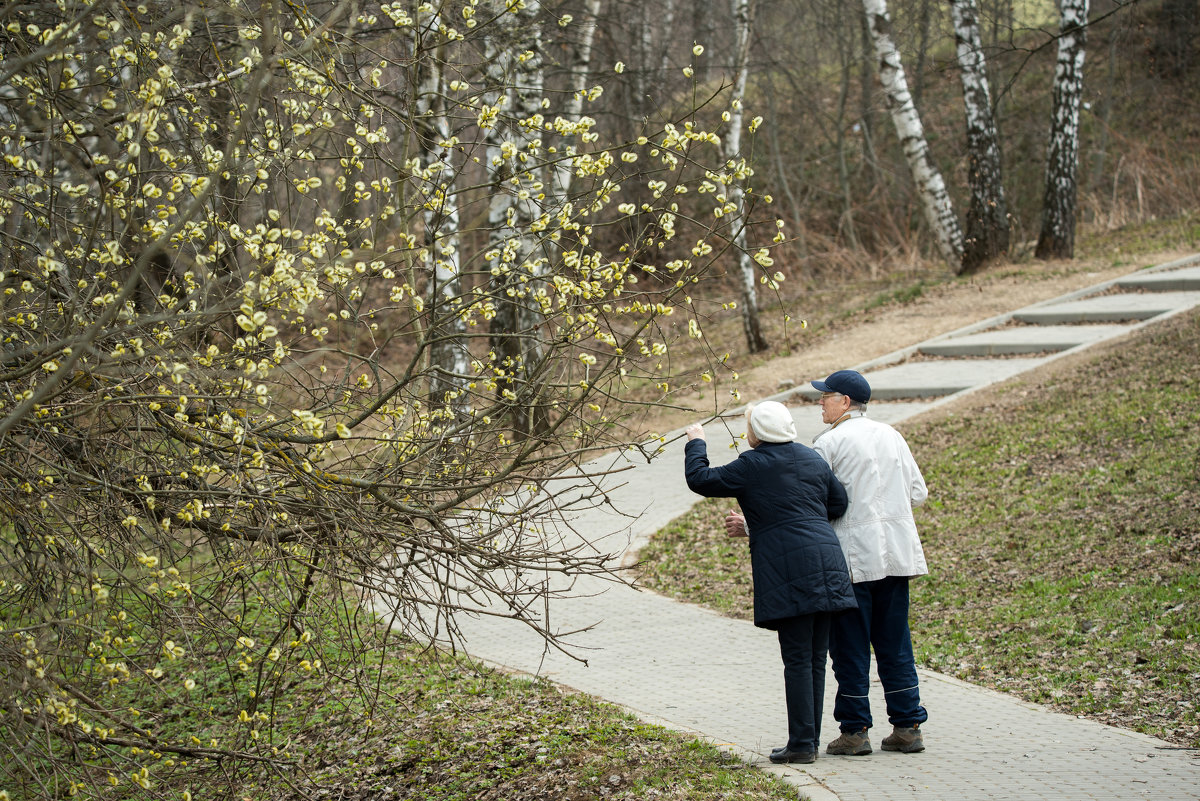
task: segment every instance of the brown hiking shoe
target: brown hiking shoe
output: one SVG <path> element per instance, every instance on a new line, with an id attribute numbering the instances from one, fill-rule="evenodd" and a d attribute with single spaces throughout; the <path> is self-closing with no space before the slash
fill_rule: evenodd
<path id="1" fill-rule="evenodd" d="M 843 731 L 838 738 L 827 745 L 826 753 L 834 755 L 864 755 L 872 753 L 872 747 L 868 739 L 867 728 L 859 731 Z"/>
<path id="2" fill-rule="evenodd" d="M 911 727 L 893 727 L 893 733 L 882 740 L 881 746 L 884 751 L 896 751 L 904 753 L 916 753 L 924 750 L 923 737 L 918 724 Z"/>

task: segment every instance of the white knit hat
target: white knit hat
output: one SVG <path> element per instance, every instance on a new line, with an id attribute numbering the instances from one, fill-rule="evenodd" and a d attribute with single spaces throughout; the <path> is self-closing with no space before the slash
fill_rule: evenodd
<path id="1" fill-rule="evenodd" d="M 750 427 L 756 437 L 762 442 L 777 443 L 794 441 L 797 435 L 793 419 L 787 408 L 781 403 L 774 401 L 764 401 L 753 406 L 748 417 Z"/>

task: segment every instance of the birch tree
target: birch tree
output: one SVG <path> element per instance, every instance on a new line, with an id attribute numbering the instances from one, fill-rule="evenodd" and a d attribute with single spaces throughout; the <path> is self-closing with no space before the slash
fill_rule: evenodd
<path id="1" fill-rule="evenodd" d="M 1079 133 L 1088 10 L 1088 0 L 1061 0 L 1061 13 L 1045 180 L 1041 226 L 1035 252 L 1037 259 L 1073 258 L 1078 194 L 1077 177 Z"/>
<path id="2" fill-rule="evenodd" d="M 602 6 L 601 0 L 586 0 L 584 5 L 585 17 L 576 23 L 579 33 L 571 48 L 569 85 L 570 97 L 564 107 L 561 119 L 561 128 L 579 125 L 583 116 L 583 110 L 589 94 L 588 80 L 591 73 L 595 39 Z M 574 171 L 571 159 L 578 154 L 570 135 L 557 135 L 554 139 L 556 148 L 564 150 L 560 159 L 551 164 L 552 178 L 554 182 L 554 195 L 565 200 L 570 197 Z"/>
<path id="3" fill-rule="evenodd" d="M 753 173 L 742 151 L 742 132 L 744 121 L 744 102 L 749 72 L 749 56 L 754 13 L 754 0 L 731 0 L 736 33 L 733 94 L 727 116 L 728 124 L 724 145 L 729 182 L 727 191 L 731 210 L 729 223 L 737 257 L 741 288 L 741 316 L 748 349 L 752 354 L 766 350 L 769 346 L 762 332 L 757 297 L 757 285 L 761 268 L 746 248 L 747 205 L 743 183 Z"/>
<path id="4" fill-rule="evenodd" d="M 423 201 L 423 247 L 419 253 L 428 280 L 427 291 L 430 315 L 429 346 L 430 375 L 429 382 L 430 404 L 435 407 L 446 407 L 453 415 L 468 411 L 466 385 L 470 378 L 470 354 L 467 338 L 467 323 L 462 313 L 465 299 L 460 250 L 459 169 L 453 162 L 454 142 L 446 99 L 451 92 L 444 71 L 446 42 L 434 42 L 432 57 L 415 59 L 416 67 L 413 71 L 418 80 L 415 105 L 414 138 L 417 153 L 411 179 Z M 414 52 L 419 52 L 425 46 L 421 32 L 415 32 Z M 439 28 L 442 24 L 440 14 L 433 18 Z"/>
<path id="5" fill-rule="evenodd" d="M 927 221 L 943 259 L 958 269 L 962 255 L 962 235 L 943 177 L 931 158 L 922 123 L 909 91 L 900 56 L 891 35 L 891 24 L 885 0 L 863 0 L 878 66 L 878 73 L 897 134 Z"/>
<path id="6" fill-rule="evenodd" d="M 501 396 L 512 405 L 516 429 L 523 437 L 539 419 L 542 342 L 540 299 L 546 296 L 542 283 L 546 265 L 531 223 L 542 215 L 538 200 L 549 188 L 550 175 L 544 158 L 530 159 L 527 153 L 541 151 L 541 125 L 544 76 L 540 29 L 541 3 L 535 0 L 515 4 L 495 3 L 488 7 L 499 21 L 487 42 L 485 74 L 489 119 L 480 120 L 487 143 L 486 166 L 489 178 L 489 249 L 485 257 L 490 264 L 497 296 L 497 308 L 492 323 L 492 348 L 504 373 L 500 386 Z"/>
<path id="7" fill-rule="evenodd" d="M 963 93 L 967 134 L 968 176 L 971 198 L 967 213 L 961 267 L 962 272 L 973 272 L 991 260 L 1007 252 L 1010 226 L 1002 179 L 1001 155 L 994 117 L 979 27 L 977 0 L 952 0 L 951 7 Z"/>

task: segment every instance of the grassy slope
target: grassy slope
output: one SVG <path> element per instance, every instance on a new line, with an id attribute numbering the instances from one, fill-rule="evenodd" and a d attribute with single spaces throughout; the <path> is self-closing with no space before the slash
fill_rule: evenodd
<path id="1" fill-rule="evenodd" d="M 1200 723 L 1195 705 L 1200 695 L 1200 364 L 1195 356 L 1200 336 L 1200 314 L 1194 313 L 1159 324 L 1129 339 L 970 398 L 950 412 L 902 426 L 931 487 L 931 500 L 917 515 L 932 573 L 914 584 L 913 629 L 920 664 L 1108 723 L 1148 732 L 1182 745 L 1200 746 Z M 745 549 L 726 540 L 720 522 L 729 500 L 706 501 L 660 533 L 644 551 L 644 584 L 743 618 L 749 614 L 749 566 Z"/>
<path id="2" fill-rule="evenodd" d="M 1200 693 L 1200 365 L 1194 356 L 1200 336 L 1200 314 L 1193 313 L 1150 329 L 1127 344 L 1114 345 L 1067 372 L 1049 370 L 1012 385 L 958 415 L 913 429 L 910 439 L 936 495 L 921 521 L 938 574 L 916 591 L 921 659 L 926 665 L 1081 714 L 1200 746 L 1200 720 L 1193 705 Z"/>

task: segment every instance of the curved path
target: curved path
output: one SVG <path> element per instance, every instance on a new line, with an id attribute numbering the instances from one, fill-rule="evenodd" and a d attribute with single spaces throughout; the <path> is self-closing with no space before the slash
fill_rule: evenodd
<path id="1" fill-rule="evenodd" d="M 782 668 L 774 635 L 744 622 L 627 586 L 587 579 L 575 582 L 573 598 L 553 604 L 549 624 L 554 631 L 582 631 L 567 640 L 586 663 L 544 650 L 541 641 L 525 628 L 497 618 L 462 619 L 465 645 L 473 656 L 507 669 L 539 675 L 628 708 L 645 719 L 696 734 L 778 774 L 815 800 L 956 799 L 1200 799 L 1200 751 L 1178 748 L 1157 739 L 1062 714 L 929 671 L 921 671 L 923 704 L 929 709 L 925 753 L 906 755 L 878 751 L 878 741 L 889 729 L 885 723 L 872 731 L 876 752 L 867 757 L 821 757 L 811 766 L 772 766 L 765 756 L 785 738 Z M 976 389 L 1200 305 L 1200 256 L 1161 266 L 992 319 L 859 366 L 871 383 L 876 397 L 868 414 L 894 423 Z M 569 541 L 582 531 L 602 550 L 631 557 L 650 535 L 697 502 L 682 479 L 682 437 L 668 438 L 659 456 L 638 463 L 620 455 L 591 465 L 599 471 L 628 466 L 629 470 L 607 476 L 609 506 L 580 513 L 560 536 Z M 822 426 L 805 386 L 774 397 L 791 406 L 801 440 L 809 443 Z M 834 683 L 830 672 L 822 743 L 838 734 L 831 716 Z M 719 463 L 725 442 L 709 428 L 710 455 Z M 873 708 L 879 716 L 884 704 L 876 681 Z M 551 492 L 579 492 L 566 480 Z M 729 421 L 732 435 L 740 434 L 739 419 Z"/>

